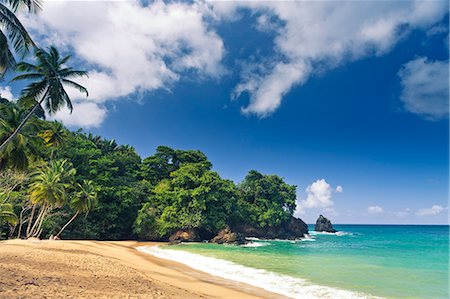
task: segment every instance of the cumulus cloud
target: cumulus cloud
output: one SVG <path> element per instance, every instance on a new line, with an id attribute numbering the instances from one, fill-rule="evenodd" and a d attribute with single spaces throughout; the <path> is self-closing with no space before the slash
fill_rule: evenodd
<path id="1" fill-rule="evenodd" d="M 53 115 L 48 117 L 51 119 L 55 119 L 61 121 L 65 124 L 69 126 L 78 127 L 99 127 L 105 118 L 107 113 L 106 108 L 98 104 L 91 102 L 76 102 L 73 106 L 73 113 L 71 114 L 68 109 L 63 109 L 57 112 Z"/>
<path id="2" fill-rule="evenodd" d="M 302 85 L 313 75 L 334 68 L 347 62 L 370 56 L 384 54 L 413 29 L 430 29 L 448 13 L 448 1 L 359 1 L 355 2 L 329 1 L 219 1 L 164 2 L 159 0 L 145 4 L 137 0 L 124 1 L 46 1 L 44 10 L 37 16 L 27 17 L 24 22 L 40 45 L 54 44 L 73 53 L 79 67 L 89 71 L 91 77 L 78 80 L 90 90 L 88 100 L 78 93 L 69 92 L 76 104 L 88 102 L 98 111 L 103 110 L 105 114 L 97 113 L 99 124 L 108 112 L 102 104 L 108 101 L 131 97 L 159 89 L 170 89 L 178 80 L 189 79 L 220 78 L 226 71 L 222 63 L 225 52 L 224 42 L 217 32 L 217 24 L 239 19 L 241 9 L 249 9 L 256 17 L 255 28 L 274 36 L 274 54 L 270 61 L 257 55 L 252 69 L 258 71 L 240 72 L 241 79 L 232 93 L 237 99 L 243 93 L 250 94 L 250 102 L 241 111 L 263 117 L 272 113 L 281 105 L 282 99 L 293 87 Z M 73 115 L 83 113 L 87 110 L 75 111 Z M 82 116 L 72 117 L 82 120 Z"/>
<path id="3" fill-rule="evenodd" d="M 342 193 L 343 191 L 343 187 L 339 185 L 340 186 L 337 186 L 335 191 L 339 193 Z"/>
<path id="4" fill-rule="evenodd" d="M 367 209 L 368 213 L 373 214 L 380 214 L 384 213 L 384 209 L 381 207 L 377 205 L 373 206 L 369 206 Z"/>
<path id="5" fill-rule="evenodd" d="M 253 113 L 263 117 L 273 113 L 280 105 L 283 97 L 292 88 L 303 84 L 313 75 L 336 67 L 346 62 L 370 56 L 384 54 L 413 29 L 429 29 L 448 13 L 448 1 L 419 1 L 356 1 L 347 2 L 337 1 L 275 1 L 213 2 L 217 14 L 231 20 L 237 16 L 242 8 L 250 9 L 254 14 L 266 16 L 258 18 L 258 28 L 264 31 L 268 28 L 276 32 L 275 45 L 275 57 L 273 63 L 257 62 L 263 70 L 258 73 L 241 73 L 241 82 L 236 86 L 233 96 L 237 97 L 246 91 L 250 96 L 250 103 L 242 109 L 246 113 Z M 275 20 L 273 26 L 270 26 L 270 20 Z"/>
<path id="6" fill-rule="evenodd" d="M 449 65 L 448 61 L 428 61 L 427 58 L 420 57 L 406 63 L 398 73 L 401 80 L 402 91 L 400 99 L 403 103 L 406 110 L 413 113 L 423 116 L 428 119 L 440 119 L 448 116 L 449 110 Z"/>
<path id="7" fill-rule="evenodd" d="M 13 94 L 10 86 L 0 86 L 0 95 L 1 97 L 6 99 L 10 101 L 14 101 L 17 100 Z"/>
<path id="8" fill-rule="evenodd" d="M 305 209 L 320 208 L 329 213 L 333 214 L 337 214 L 333 207 L 334 203 L 332 200 L 332 194 L 334 190 L 329 183 L 327 183 L 325 179 L 319 179 L 314 182 L 306 188 L 307 196 L 306 200 L 301 200 L 297 207 L 297 212 L 301 214 L 304 213 Z M 335 191 L 340 193 L 337 189 L 343 190 L 341 186 L 338 186 Z"/>
<path id="9" fill-rule="evenodd" d="M 89 89 L 88 100 L 78 93 L 70 92 L 71 97 L 79 104 L 89 101 L 90 105 L 85 104 L 81 107 L 95 107 L 95 113 L 86 109 L 73 109 L 72 124 L 84 125 L 88 112 L 90 117 L 99 117 L 92 123 L 99 124 L 104 117 L 106 110 L 95 104 L 157 89 L 167 89 L 186 74 L 195 74 L 196 78 L 220 77 L 224 70 L 221 62 L 224 52 L 223 40 L 208 26 L 214 16 L 204 2 L 184 3 L 156 1 L 144 6 L 136 0 L 115 2 L 107 1 L 88 2 L 72 1 L 46 1 L 44 10 L 36 17 L 31 16 L 25 21 L 32 34 L 42 43 L 55 44 L 74 53 L 80 67 L 89 70 L 89 79 L 79 79 L 80 83 Z"/>
<path id="10" fill-rule="evenodd" d="M 428 208 L 420 209 L 417 213 L 417 215 L 422 216 L 431 216 L 440 214 L 444 209 L 442 206 L 438 205 L 434 205 L 430 208 Z"/>

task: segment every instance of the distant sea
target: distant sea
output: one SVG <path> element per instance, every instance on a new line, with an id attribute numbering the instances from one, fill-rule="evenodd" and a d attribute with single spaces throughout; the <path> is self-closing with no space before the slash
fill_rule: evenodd
<path id="1" fill-rule="evenodd" d="M 415 225 L 334 225 L 339 233 L 331 234 L 310 232 L 309 237 L 296 241 L 254 239 L 252 244 L 241 246 L 220 245 L 204 243 L 186 244 L 156 247 L 141 247 L 138 249 L 159 257 L 169 259 L 183 263 L 191 267 L 220 277 L 250 284 L 293 298 L 419 298 L 449 298 L 449 226 Z"/>

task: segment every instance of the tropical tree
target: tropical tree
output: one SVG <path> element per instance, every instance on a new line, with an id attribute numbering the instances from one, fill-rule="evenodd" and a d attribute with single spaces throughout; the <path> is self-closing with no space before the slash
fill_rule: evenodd
<path id="1" fill-rule="evenodd" d="M 238 189 L 239 194 L 237 203 L 238 207 L 238 222 L 262 227 L 274 227 L 288 221 L 292 216 L 296 208 L 296 186 L 285 183 L 282 178 L 276 175 L 265 175 L 251 169 L 242 183 L 239 184 Z"/>
<path id="2" fill-rule="evenodd" d="M 31 128 L 27 128 L 19 133 L 17 135 L 15 139 L 0 150 L 0 171 L 5 170 L 8 166 L 15 169 L 24 170 L 28 165 L 28 157 L 27 153 L 34 151 L 33 136 L 33 129 L 36 129 L 36 123 L 31 123 Z M 0 104 L 0 142 L 4 142 L 6 140 L 14 133 L 21 122 L 27 115 L 28 111 L 13 103 L 9 102 L 10 103 Z"/>
<path id="3" fill-rule="evenodd" d="M 14 212 L 12 204 L 4 202 L 0 202 L 0 223 L 2 222 L 6 222 L 12 224 L 16 224 L 18 219 L 17 215 Z"/>
<path id="4" fill-rule="evenodd" d="M 76 172 L 71 163 L 66 160 L 59 160 L 55 161 L 52 161 L 32 174 L 31 183 L 29 186 L 29 194 L 31 202 L 34 204 L 28 222 L 27 232 L 26 233 L 27 237 L 36 237 L 40 235 L 42 223 L 49 212 L 55 207 L 61 206 L 66 201 L 68 192 L 72 185 Z M 41 207 L 37 217 L 33 222 L 35 211 L 37 207 Z"/>
<path id="5" fill-rule="evenodd" d="M 35 0 L 0 0 L 0 22 L 1 26 L 0 33 L 0 77 L 3 77 L 7 70 L 14 68 L 16 62 L 15 60 L 14 53 L 22 56 L 26 54 L 31 47 L 35 47 L 35 45 L 28 33 L 16 16 L 15 13 L 24 8 L 29 12 L 34 13 L 41 9 L 41 1 Z"/>
<path id="6" fill-rule="evenodd" d="M 57 121 L 54 121 L 47 124 L 49 128 L 42 132 L 38 133 L 39 136 L 44 140 L 45 144 L 47 147 L 51 147 L 51 153 L 50 157 L 53 158 L 55 148 L 58 148 L 62 146 L 67 138 L 68 138 L 68 131 L 63 125 L 63 124 Z"/>
<path id="7" fill-rule="evenodd" d="M 22 91 L 21 97 L 26 99 L 35 100 L 34 106 L 25 118 L 21 122 L 15 130 L 0 146 L 0 151 L 10 143 L 20 131 L 29 119 L 38 109 L 43 104 L 46 110 L 49 114 L 53 114 L 66 105 L 72 113 L 73 107 L 70 98 L 64 87 L 67 86 L 75 88 L 87 96 L 88 92 L 86 88 L 72 80 L 73 77 L 87 76 L 87 72 L 64 66 L 71 56 L 61 57 L 57 49 L 53 45 L 47 51 L 40 49 L 36 49 L 35 54 L 36 60 L 36 64 L 25 62 L 21 62 L 17 64 L 17 70 L 25 73 L 15 77 L 12 81 L 25 80 L 30 80 L 34 81 Z"/>
<path id="8" fill-rule="evenodd" d="M 79 191 L 75 193 L 75 195 L 70 204 L 72 208 L 77 212 L 73 215 L 70 219 L 61 229 L 56 236 L 57 238 L 71 222 L 81 213 L 87 213 L 96 206 L 97 202 L 97 191 L 92 181 L 83 180 L 82 184 L 78 184 Z"/>

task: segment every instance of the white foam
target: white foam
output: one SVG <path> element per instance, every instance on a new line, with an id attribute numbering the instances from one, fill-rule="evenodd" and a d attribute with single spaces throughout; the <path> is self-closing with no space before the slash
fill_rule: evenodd
<path id="1" fill-rule="evenodd" d="M 361 298 L 375 298 L 375 297 L 351 291 L 334 288 L 325 286 L 315 285 L 304 279 L 274 273 L 265 270 L 247 267 L 223 260 L 192 253 L 180 250 L 162 249 L 157 246 L 140 246 L 137 250 L 153 255 L 157 257 L 182 263 L 194 269 L 229 280 L 232 280 L 255 286 L 269 291 L 293 298 L 305 298 L 309 299 L 322 298 L 340 298 L 344 299 Z"/>
<path id="2" fill-rule="evenodd" d="M 314 242 L 317 240 L 314 238 L 303 238 L 299 240 L 302 242 Z"/>
<path id="3" fill-rule="evenodd" d="M 272 245 L 268 242 L 263 242 L 265 243 L 257 242 L 251 242 L 253 243 L 248 243 L 244 245 L 241 245 L 241 247 L 262 247 Z"/>
<path id="4" fill-rule="evenodd" d="M 337 231 L 339 232 L 334 233 L 338 236 L 353 235 L 353 233 L 349 232 L 341 231 Z"/>
<path id="5" fill-rule="evenodd" d="M 337 233 L 332 233 L 323 231 L 321 232 L 316 231 L 312 231 L 308 233 L 310 234 L 308 235 L 327 235 L 340 236 L 353 235 L 353 233 L 349 232 L 341 231 L 335 232 Z"/>

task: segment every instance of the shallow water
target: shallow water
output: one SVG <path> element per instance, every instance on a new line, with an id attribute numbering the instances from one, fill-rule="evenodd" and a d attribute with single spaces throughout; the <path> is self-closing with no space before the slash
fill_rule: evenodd
<path id="1" fill-rule="evenodd" d="M 177 260 L 200 270 L 231 279 L 236 278 L 241 281 L 252 284 L 293 297 L 312 298 L 344 298 L 377 296 L 391 298 L 449 298 L 449 226 L 349 225 L 336 225 L 337 234 L 311 233 L 310 238 L 294 242 L 289 241 L 255 240 L 253 244 L 244 246 L 231 246 L 211 244 L 192 244 L 163 247 L 152 253 L 161 257 Z"/>

